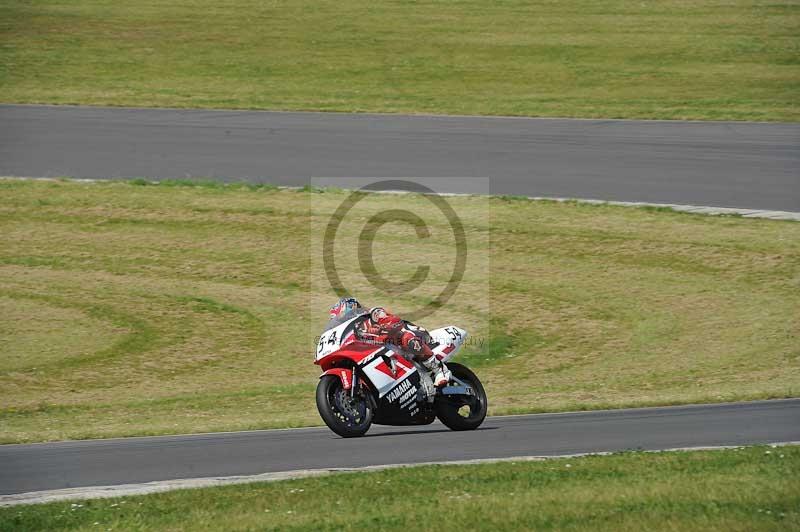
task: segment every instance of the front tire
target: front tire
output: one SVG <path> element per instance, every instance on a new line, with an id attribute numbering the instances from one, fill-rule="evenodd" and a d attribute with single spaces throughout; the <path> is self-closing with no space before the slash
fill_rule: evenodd
<path id="1" fill-rule="evenodd" d="M 446 365 L 454 376 L 472 388 L 475 396 L 438 396 L 436 400 L 436 415 L 443 424 L 454 431 L 475 430 L 481 425 L 487 415 L 488 403 L 485 391 L 478 377 L 468 367 L 455 363 L 450 363 Z"/>
<path id="2" fill-rule="evenodd" d="M 316 392 L 316 402 L 319 413 L 325 423 L 333 432 L 345 438 L 363 436 L 370 428 L 374 412 L 374 404 L 369 393 L 362 395 L 357 393 L 351 398 L 350 391 L 343 388 L 340 378 L 334 375 L 325 375 L 319 381 Z"/>

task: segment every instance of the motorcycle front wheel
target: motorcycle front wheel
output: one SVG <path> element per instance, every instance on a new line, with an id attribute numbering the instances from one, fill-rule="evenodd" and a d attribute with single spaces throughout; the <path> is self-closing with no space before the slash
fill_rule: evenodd
<path id="1" fill-rule="evenodd" d="M 454 377 L 462 381 L 472 389 L 475 395 L 438 396 L 435 400 L 436 415 L 443 424 L 452 430 L 456 431 L 473 430 L 478 428 L 486 417 L 488 407 L 488 403 L 485 391 L 478 377 L 468 367 L 455 363 L 448 363 L 447 365 Z"/>
<path id="2" fill-rule="evenodd" d="M 340 378 L 334 375 L 325 375 L 319 381 L 316 392 L 316 402 L 319 413 L 325 423 L 333 432 L 345 438 L 362 436 L 368 431 L 371 425 L 374 412 L 373 402 L 368 394 L 356 394 L 351 396 L 350 391 L 343 388 Z"/>

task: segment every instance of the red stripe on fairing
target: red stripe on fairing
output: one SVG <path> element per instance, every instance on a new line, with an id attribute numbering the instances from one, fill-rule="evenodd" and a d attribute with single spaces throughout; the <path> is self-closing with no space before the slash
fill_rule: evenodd
<path id="1" fill-rule="evenodd" d="M 385 361 L 374 366 L 374 369 L 382 372 L 388 376 L 396 380 L 400 380 L 414 366 L 400 356 L 391 355 L 393 356 L 396 369 L 396 372 L 392 372 L 391 368 L 387 365 Z"/>
<path id="2" fill-rule="evenodd" d="M 436 354 L 437 359 L 441 361 L 442 360 L 450 353 L 455 349 L 454 345 L 450 344 L 442 350 L 442 352 L 438 354 Z"/>
<path id="3" fill-rule="evenodd" d="M 338 350 L 332 352 L 315 362 L 324 369 L 330 369 L 338 360 L 347 359 L 357 364 L 378 351 L 385 348 L 381 346 L 376 347 L 375 345 L 359 342 L 352 342 L 342 347 Z"/>

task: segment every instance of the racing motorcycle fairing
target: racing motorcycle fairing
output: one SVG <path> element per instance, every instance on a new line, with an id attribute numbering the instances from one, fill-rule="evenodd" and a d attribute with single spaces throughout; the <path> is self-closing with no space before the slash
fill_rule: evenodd
<path id="1" fill-rule="evenodd" d="M 359 323 L 367 319 L 368 315 L 358 315 L 334 327 L 324 331 L 320 336 L 317 345 L 315 357 L 315 364 L 322 365 L 321 362 L 330 355 L 340 350 L 346 345 L 358 343 L 369 345 L 359 341 L 355 333 L 356 328 Z M 372 345 L 373 350 L 378 346 Z"/>
<path id="2" fill-rule="evenodd" d="M 323 357 L 315 361 L 315 364 L 320 365 L 324 371 L 333 367 L 339 367 L 350 366 L 361 363 L 388 349 L 384 346 L 371 344 L 362 342 L 351 342 L 340 349 L 332 351 Z"/>
<path id="3" fill-rule="evenodd" d="M 430 331 L 431 343 L 429 344 L 434 354 L 440 361 L 445 362 L 454 356 L 460 349 L 468 337 L 467 331 L 455 326 L 448 326 Z"/>
<path id="4" fill-rule="evenodd" d="M 421 373 L 414 368 L 413 372 L 408 374 L 379 399 L 373 422 L 379 424 L 400 426 L 407 425 L 424 425 L 432 423 L 435 419 L 435 414 L 430 404 L 426 401 L 420 400 L 421 390 Z"/>
<path id="5" fill-rule="evenodd" d="M 378 424 L 401 425 L 411 425 L 430 424 L 435 418 L 435 414 L 428 406 L 421 380 L 428 377 L 423 377 L 416 365 L 386 346 L 377 346 L 360 342 L 353 342 L 317 361 L 325 370 L 322 375 L 337 375 L 341 381 L 343 389 L 351 390 L 356 380 L 367 385 L 377 404 L 374 422 Z M 348 364 L 343 367 L 336 364 Z"/>
<path id="6" fill-rule="evenodd" d="M 359 365 L 360 371 L 370 383 L 375 391 L 378 399 L 380 399 L 418 371 L 414 364 L 387 347 L 385 347 L 372 357 L 365 357 Z"/>

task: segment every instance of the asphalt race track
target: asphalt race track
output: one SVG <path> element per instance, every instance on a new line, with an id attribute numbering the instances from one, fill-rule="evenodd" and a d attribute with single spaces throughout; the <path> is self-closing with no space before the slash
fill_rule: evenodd
<path id="1" fill-rule="evenodd" d="M 0 495 L 73 487 L 118 485 L 162 480 L 255 474 L 303 469 L 354 467 L 373 465 L 540 455 L 555 455 L 636 449 L 653 450 L 685 447 L 735 445 L 800 441 L 800 398 L 757 402 L 488 418 L 479 430 L 471 432 L 453 432 L 438 424 L 416 428 L 374 426 L 364 438 L 343 439 L 324 428 L 318 428 L 64 442 L 0 446 Z"/>
<path id="2" fill-rule="evenodd" d="M 338 176 L 389 177 L 490 177 L 492 194 L 584 198 L 790 211 L 800 211 L 800 124 L 767 123 L 541 119 L 231 111 L 142 109 L 1 105 L 0 110 L 0 176 L 111 178 L 204 178 L 259 181 L 288 185 L 304 185 L 311 177 Z M 485 192 L 483 187 L 473 191 L 469 178 L 450 184 L 450 192 Z"/>

